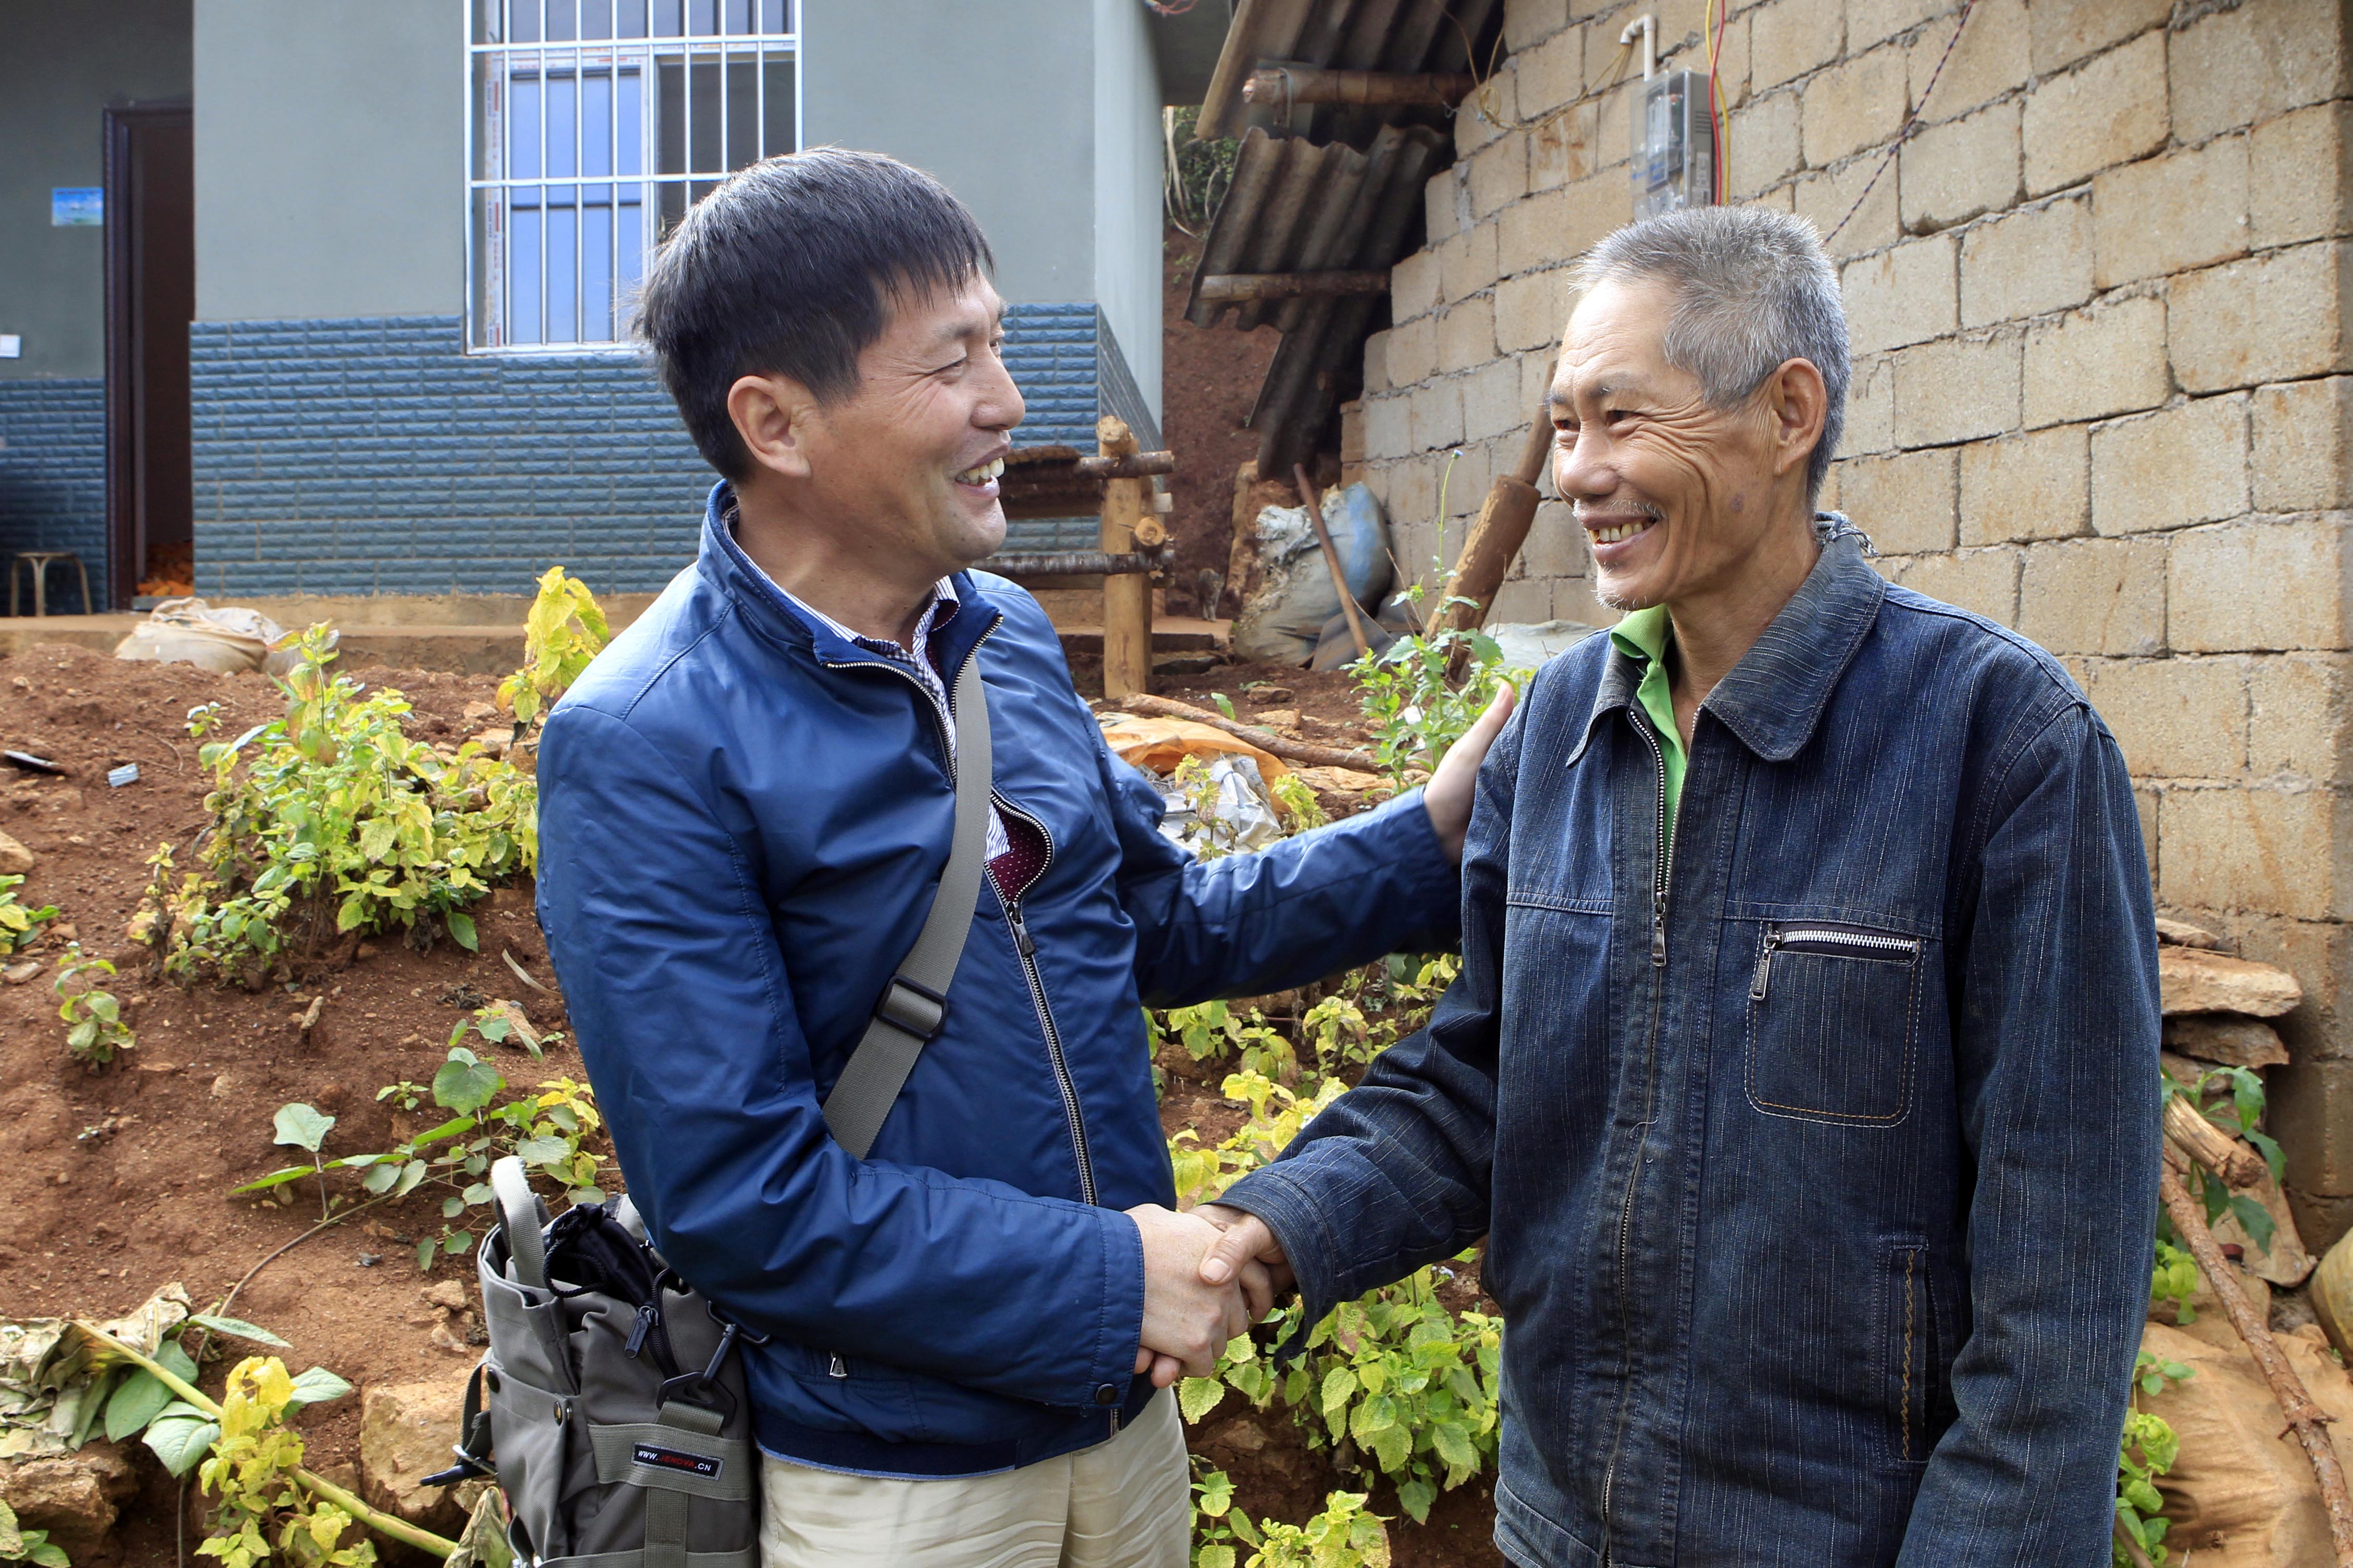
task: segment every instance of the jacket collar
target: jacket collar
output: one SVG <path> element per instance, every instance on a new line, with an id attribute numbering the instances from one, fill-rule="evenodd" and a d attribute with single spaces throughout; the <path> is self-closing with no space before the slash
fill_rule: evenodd
<path id="1" fill-rule="evenodd" d="M 1807 744 L 1840 679 L 1873 625 L 1885 595 L 1886 582 L 1863 558 L 1862 535 L 1837 513 L 1816 519 L 1823 538 L 1820 555 L 1797 593 L 1703 705 L 1756 754 L 1767 761 L 1788 761 Z M 1582 738 L 1567 761 L 1577 761 L 1604 715 L 1634 702 L 1641 667 L 1611 644 Z"/>
<path id="2" fill-rule="evenodd" d="M 708 498 L 697 564 L 699 573 L 723 595 L 754 630 L 789 647 L 807 651 L 820 664 L 834 668 L 892 663 L 884 656 L 859 645 L 828 624 L 801 611 L 741 548 L 726 521 L 733 500 L 732 487 L 723 479 L 713 485 Z M 952 682 L 966 657 L 1001 617 L 1001 612 L 985 596 L 968 570 L 950 577 L 958 610 L 933 630 L 930 643 L 944 678 Z"/>

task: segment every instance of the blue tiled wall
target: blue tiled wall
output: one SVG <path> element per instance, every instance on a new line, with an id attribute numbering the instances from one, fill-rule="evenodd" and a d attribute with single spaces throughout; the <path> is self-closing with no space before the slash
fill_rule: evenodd
<path id="1" fill-rule="evenodd" d="M 466 355 L 457 317 L 201 323 L 191 328 L 198 589 L 205 594 L 522 592 L 545 565 L 561 562 L 599 591 L 656 590 L 691 559 L 710 472 L 694 450 L 669 399 L 638 360 L 618 355 Z M 1103 340 L 1095 305 L 1016 305 L 1008 311 L 1008 357 L 1029 408 L 1018 442 L 1092 447 Z M 1021 539 L 1017 548 L 1071 548 Z"/>
<path id="2" fill-rule="evenodd" d="M 20 551 L 72 551 L 88 569 L 93 597 L 107 602 L 104 458 L 105 425 L 103 381 L 96 378 L 0 380 L 0 568 L 10 567 Z M 64 614 L 82 610 L 79 581 L 69 569 L 50 570 L 48 608 Z M 30 614 L 29 575 L 18 579 L 23 610 Z M 5 589 L 0 586 L 0 610 L 5 610 Z"/>

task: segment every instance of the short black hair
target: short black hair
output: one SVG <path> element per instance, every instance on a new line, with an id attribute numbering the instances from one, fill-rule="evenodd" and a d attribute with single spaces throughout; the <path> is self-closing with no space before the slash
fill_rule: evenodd
<path id="1" fill-rule="evenodd" d="M 691 209 L 657 252 L 640 293 L 635 324 L 702 455 L 730 480 L 744 478 L 752 463 L 727 410 L 728 391 L 742 374 L 765 373 L 791 376 L 824 403 L 849 396 L 860 384 L 859 358 L 884 331 L 892 298 L 928 300 L 938 290 L 954 290 L 994 260 L 971 211 L 933 176 L 883 154 L 826 147 L 766 159 L 734 173 Z"/>

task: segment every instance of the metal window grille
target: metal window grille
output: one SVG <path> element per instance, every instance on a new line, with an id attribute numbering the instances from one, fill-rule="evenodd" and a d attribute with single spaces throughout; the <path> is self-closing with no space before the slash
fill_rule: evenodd
<path id="1" fill-rule="evenodd" d="M 733 171 L 799 145 L 797 0 L 470 0 L 469 226 L 470 343 L 480 349 L 575 347 L 613 342 L 622 337 L 647 256 L 692 204 Z"/>

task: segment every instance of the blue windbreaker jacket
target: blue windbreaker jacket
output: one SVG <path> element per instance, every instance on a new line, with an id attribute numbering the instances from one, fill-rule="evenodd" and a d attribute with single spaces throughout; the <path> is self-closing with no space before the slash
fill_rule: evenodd
<path id="1" fill-rule="evenodd" d="M 954 788 L 942 728 L 912 674 L 797 612 L 721 525 L 724 485 L 713 489 L 699 558 L 586 672 L 547 720 L 540 749 L 540 918 L 628 1189 L 666 1258 L 730 1314 L 771 1340 L 748 1352 L 759 1439 L 768 1453 L 831 1468 L 890 1475 L 980 1474 L 1077 1449 L 1113 1433 L 1153 1392 L 1134 1374 L 1144 1287 L 1140 1237 L 1124 1207 L 1175 1200 L 1141 1008 L 1279 990 L 1390 952 L 1451 944 L 1460 931 L 1460 885 L 1415 795 L 1262 853 L 1198 864 L 1157 833 L 1161 799 L 1143 775 L 1109 755 L 1042 610 L 1016 585 L 980 573 L 956 578 L 962 607 L 933 632 L 932 650 L 946 679 L 978 657 L 989 701 L 997 803 L 1043 827 L 1051 854 L 1008 912 L 986 879 L 946 1013 L 864 1162 L 830 1140 L 818 1110 L 925 915 L 951 843 Z M 1025 960 L 1013 913 L 1035 947 Z"/>

